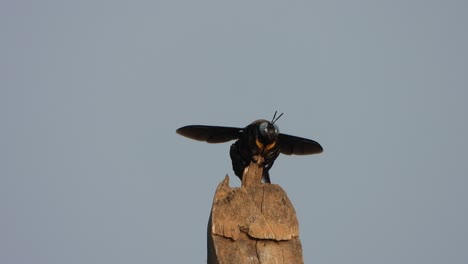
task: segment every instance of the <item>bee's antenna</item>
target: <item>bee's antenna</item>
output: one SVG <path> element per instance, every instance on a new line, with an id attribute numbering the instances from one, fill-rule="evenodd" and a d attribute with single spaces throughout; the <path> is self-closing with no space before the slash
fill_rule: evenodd
<path id="1" fill-rule="evenodd" d="M 271 123 L 273 124 L 284 114 L 282 113 L 275 119 L 277 112 L 276 110 L 272 119 L 272 122 Z"/>

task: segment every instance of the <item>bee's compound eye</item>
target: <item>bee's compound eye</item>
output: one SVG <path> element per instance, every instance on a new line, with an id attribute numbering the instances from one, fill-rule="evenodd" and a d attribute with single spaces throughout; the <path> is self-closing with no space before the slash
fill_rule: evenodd
<path id="1" fill-rule="evenodd" d="M 273 124 L 275 132 L 275 135 L 279 135 L 279 127 L 275 124 Z"/>
<path id="2" fill-rule="evenodd" d="M 260 124 L 259 127 L 259 131 L 262 136 L 266 136 L 268 133 L 268 122 L 264 122 Z"/>

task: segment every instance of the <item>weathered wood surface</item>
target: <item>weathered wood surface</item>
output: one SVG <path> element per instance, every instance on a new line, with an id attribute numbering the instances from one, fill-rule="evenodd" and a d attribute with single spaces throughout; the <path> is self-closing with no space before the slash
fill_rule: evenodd
<path id="1" fill-rule="evenodd" d="M 230 188 L 228 175 L 219 185 L 214 197 L 208 228 L 208 264 L 235 264 L 250 263 L 267 264 L 271 263 L 280 264 L 298 264 L 303 263 L 301 243 L 299 239 L 299 226 L 293 206 L 282 188 L 278 185 L 261 183 L 262 168 L 252 162 L 243 177 L 242 187 L 236 188 Z"/>

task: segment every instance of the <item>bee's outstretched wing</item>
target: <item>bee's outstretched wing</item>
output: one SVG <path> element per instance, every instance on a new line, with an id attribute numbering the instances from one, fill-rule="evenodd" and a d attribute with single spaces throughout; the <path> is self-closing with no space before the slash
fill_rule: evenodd
<path id="1" fill-rule="evenodd" d="M 280 151 L 282 154 L 291 155 L 291 154 L 298 155 L 305 155 L 321 153 L 323 149 L 319 143 L 315 141 L 308 139 L 294 136 L 285 134 L 279 134 L 278 140 L 280 144 Z"/>
<path id="2" fill-rule="evenodd" d="M 210 143 L 223 143 L 228 141 L 237 139 L 241 136 L 243 128 L 227 127 L 216 126 L 194 125 L 185 126 L 180 128 L 175 131 L 181 135 L 195 140 L 204 141 Z"/>

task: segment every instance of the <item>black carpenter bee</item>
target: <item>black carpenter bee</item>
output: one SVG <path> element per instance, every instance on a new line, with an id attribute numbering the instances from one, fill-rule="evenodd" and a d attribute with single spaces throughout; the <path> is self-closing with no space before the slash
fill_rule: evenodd
<path id="1" fill-rule="evenodd" d="M 197 125 L 190 125 L 179 128 L 176 132 L 181 135 L 195 140 L 204 141 L 210 143 L 223 143 L 233 140 L 237 141 L 231 145 L 230 153 L 233 169 L 236 175 L 242 180 L 244 170 L 253 160 L 255 156 L 260 155 L 263 159 L 263 176 L 264 183 L 271 183 L 269 175 L 269 171 L 280 153 L 288 155 L 294 154 L 297 155 L 305 155 L 321 153 L 324 150 L 318 142 L 308 139 L 280 133 L 278 127 L 275 123 L 282 115 L 281 113 L 275 120 L 276 111 L 271 122 L 263 119 L 257 120 L 253 122 L 245 128 L 215 126 Z"/>

